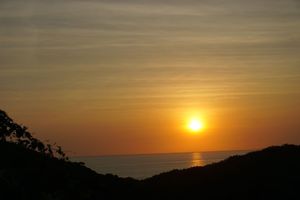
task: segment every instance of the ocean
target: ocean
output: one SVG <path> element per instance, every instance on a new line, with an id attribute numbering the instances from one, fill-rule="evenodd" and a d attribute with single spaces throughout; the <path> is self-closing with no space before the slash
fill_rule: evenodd
<path id="1" fill-rule="evenodd" d="M 75 157 L 71 158 L 72 161 L 80 162 L 84 162 L 86 166 L 90 168 L 98 173 L 105 174 L 112 174 L 117 175 L 121 177 L 130 177 L 138 179 L 142 179 L 150 177 L 157 174 L 169 171 L 175 169 L 181 169 L 198 166 L 202 166 L 223 160 L 233 155 L 241 155 L 246 153 L 250 151 L 217 151 L 215 152 L 205 152 L 183 153 L 154 154 L 136 155 L 123 155 L 101 156 L 97 156 Z"/>

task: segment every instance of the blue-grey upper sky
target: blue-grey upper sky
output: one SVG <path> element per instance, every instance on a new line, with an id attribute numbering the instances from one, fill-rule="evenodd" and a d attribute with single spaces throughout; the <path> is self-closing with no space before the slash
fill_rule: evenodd
<path id="1" fill-rule="evenodd" d="M 16 120 L 29 125 L 39 136 L 60 142 L 70 150 L 85 154 L 179 151 L 191 151 L 197 149 L 217 149 L 250 148 L 274 143 L 300 141 L 298 119 L 300 115 L 300 0 L 294 0 L 102 0 L 26 0 L 0 0 L 0 102 L 1 108 L 12 114 Z M 206 137 L 182 144 L 182 136 L 176 128 L 185 114 L 190 112 L 200 113 L 208 121 Z M 174 132 L 178 135 L 172 139 L 172 145 L 166 143 Z M 132 141 L 139 141 L 139 145 L 132 147 Z M 265 132 L 273 133 L 274 137 L 269 142 L 270 136 Z M 253 131 L 257 133 L 253 139 L 249 139 Z M 240 116 L 230 120 L 227 116 Z"/>

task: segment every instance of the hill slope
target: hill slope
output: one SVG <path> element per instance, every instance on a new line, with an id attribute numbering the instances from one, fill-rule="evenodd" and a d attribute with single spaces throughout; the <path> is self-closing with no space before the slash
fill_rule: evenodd
<path id="1" fill-rule="evenodd" d="M 22 146 L 6 142 L 0 142 L 0 199 L 16 199 L 20 200 L 51 199 L 64 199 L 68 200 L 77 199 L 88 199 L 88 200 L 112 198 L 116 196 L 115 191 L 122 191 L 136 182 L 132 179 L 122 179 L 112 175 L 100 175 L 79 163 L 70 162 L 51 157 L 31 150 L 26 149 Z"/>
<path id="2" fill-rule="evenodd" d="M 285 145 L 278 147 L 270 147 L 261 151 L 254 152 L 241 156 L 234 156 L 218 163 L 209 165 L 202 167 L 198 167 L 182 170 L 176 170 L 158 175 L 143 181 L 142 191 L 149 198 L 155 199 L 162 196 L 175 199 L 185 199 L 196 195 L 200 199 L 294 199 L 300 196 L 300 146 L 290 145 Z"/>

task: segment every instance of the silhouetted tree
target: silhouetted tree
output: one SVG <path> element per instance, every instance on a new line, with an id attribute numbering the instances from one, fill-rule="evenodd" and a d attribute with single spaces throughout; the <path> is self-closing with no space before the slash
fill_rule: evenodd
<path id="1" fill-rule="evenodd" d="M 16 123 L 2 110 L 0 110 L 0 141 L 5 142 L 10 142 L 18 144 L 24 146 L 24 147 L 38 152 L 43 153 L 51 157 L 57 157 L 61 159 L 67 160 L 68 159 L 60 146 L 45 144 L 38 139 L 33 137 L 31 133 L 29 132 L 27 127 L 20 125 Z M 56 154 L 53 153 L 55 152 Z"/>

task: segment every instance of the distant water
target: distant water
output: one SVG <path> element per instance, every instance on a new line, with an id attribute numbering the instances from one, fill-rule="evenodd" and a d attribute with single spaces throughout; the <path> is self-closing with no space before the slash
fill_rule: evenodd
<path id="1" fill-rule="evenodd" d="M 239 155 L 247 153 L 249 151 L 221 151 L 217 152 L 188 153 L 155 154 L 138 155 L 104 156 L 77 157 L 70 158 L 73 161 L 77 161 L 84 162 L 86 166 L 101 174 L 106 174 L 108 173 L 117 175 L 121 177 L 132 177 L 138 179 L 143 179 L 160 173 L 169 171 L 175 169 L 182 169 L 197 166 L 203 166 L 212 163 L 220 161 L 230 156 L 235 155 Z"/>

